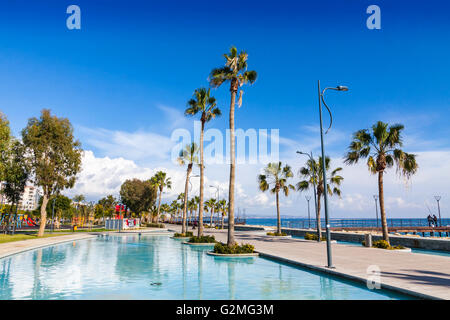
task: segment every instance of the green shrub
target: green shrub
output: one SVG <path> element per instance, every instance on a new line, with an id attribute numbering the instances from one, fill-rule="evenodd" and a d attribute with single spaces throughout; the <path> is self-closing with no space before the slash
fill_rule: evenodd
<path id="1" fill-rule="evenodd" d="M 191 243 L 215 243 L 216 241 L 214 236 L 202 236 L 198 237 L 194 236 L 190 238 L 188 242 Z"/>
<path id="2" fill-rule="evenodd" d="M 318 236 L 316 234 L 306 233 L 304 237 L 305 240 L 312 240 L 316 241 L 318 240 Z M 321 241 L 326 241 L 326 237 L 324 236 L 322 236 L 321 239 Z"/>
<path id="3" fill-rule="evenodd" d="M 221 242 L 218 242 L 214 247 L 214 253 L 223 254 L 244 254 L 253 253 L 254 251 L 254 246 L 249 244 L 241 244 L 243 245 L 236 244 L 230 247 L 225 244 Z"/>
<path id="4" fill-rule="evenodd" d="M 279 233 L 273 232 L 268 232 L 267 235 L 272 236 L 287 236 L 287 234 L 283 232 Z"/>
<path id="5" fill-rule="evenodd" d="M 165 225 L 161 223 L 148 223 L 147 222 L 146 227 L 159 228 L 165 228 Z"/>
<path id="6" fill-rule="evenodd" d="M 193 237 L 193 232 L 187 231 L 189 232 L 183 233 L 185 234 L 181 233 L 176 233 L 175 232 L 174 237 Z"/>
<path id="7" fill-rule="evenodd" d="M 379 241 L 374 241 L 373 243 L 373 247 L 377 248 L 388 249 L 390 248 L 390 246 L 388 242 L 384 240 L 377 240 Z"/>

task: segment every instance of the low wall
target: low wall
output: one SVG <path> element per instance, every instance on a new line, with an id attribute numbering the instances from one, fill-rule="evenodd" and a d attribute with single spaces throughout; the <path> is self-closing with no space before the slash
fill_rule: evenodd
<path id="1" fill-rule="evenodd" d="M 450 251 L 450 240 L 444 239 L 439 239 L 418 237 L 396 236 L 390 235 L 389 237 L 391 245 L 401 245 L 410 248 L 417 248 L 429 250 L 433 250 Z M 357 242 L 361 243 L 364 239 L 365 235 L 361 233 L 339 232 L 331 232 L 331 239 L 334 240 L 352 242 Z M 286 228 L 282 228 L 282 232 L 284 232 L 289 235 L 297 236 L 302 237 L 307 233 L 315 233 L 315 230 L 300 229 Z M 379 235 L 373 235 L 372 237 L 373 241 L 381 240 L 383 236 Z"/>

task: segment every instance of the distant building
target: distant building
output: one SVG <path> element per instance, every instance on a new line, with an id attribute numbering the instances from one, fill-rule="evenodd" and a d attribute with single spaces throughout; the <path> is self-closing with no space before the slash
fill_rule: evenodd
<path id="1" fill-rule="evenodd" d="M 38 208 L 39 201 L 41 194 L 39 188 L 33 185 L 26 185 L 24 191 L 21 195 L 19 202 L 18 210 L 32 211 Z M 11 205 L 10 201 L 0 192 L 0 201 L 2 205 L 6 204 Z M 3 190 L 5 182 L 0 182 L 0 190 Z"/>

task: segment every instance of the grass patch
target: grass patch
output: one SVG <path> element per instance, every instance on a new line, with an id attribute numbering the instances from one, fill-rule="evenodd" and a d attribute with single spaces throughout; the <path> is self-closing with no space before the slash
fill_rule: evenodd
<path id="1" fill-rule="evenodd" d="M 214 236 L 202 236 L 198 237 L 194 236 L 190 238 L 188 242 L 191 243 L 215 243 L 216 241 Z"/>
<path id="2" fill-rule="evenodd" d="M 5 243 L 19 241 L 25 240 L 38 239 L 37 234 L 18 234 L 12 235 L 0 234 L 0 243 Z M 45 234 L 41 237 L 38 238 L 45 238 L 59 236 L 65 235 L 60 233 L 61 234 Z"/>
<path id="3" fill-rule="evenodd" d="M 273 232 L 267 232 L 266 235 L 271 236 L 287 236 L 287 234 L 283 232 L 279 233 Z"/>
<path id="4" fill-rule="evenodd" d="M 175 233 L 173 237 L 177 238 L 178 237 L 193 237 L 193 232 L 187 231 L 189 232 L 183 233 L 185 234 L 181 233 Z"/>
<path id="5" fill-rule="evenodd" d="M 317 241 L 318 239 L 318 235 L 310 233 L 306 233 L 304 237 L 305 240 L 312 240 Z M 326 237 L 324 236 L 322 236 L 321 241 L 326 241 Z"/>
<path id="6" fill-rule="evenodd" d="M 241 244 L 243 245 L 236 244 L 230 247 L 225 244 L 221 242 L 218 242 L 214 247 L 214 253 L 223 254 L 243 254 L 254 253 L 254 246 L 249 244 Z"/>

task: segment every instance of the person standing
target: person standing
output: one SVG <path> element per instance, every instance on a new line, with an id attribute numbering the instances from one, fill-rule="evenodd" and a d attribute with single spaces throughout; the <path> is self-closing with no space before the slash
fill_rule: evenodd
<path id="1" fill-rule="evenodd" d="M 430 214 L 429 214 L 427 218 L 429 228 L 430 227 L 431 227 L 432 222 L 432 218 Z"/>
<path id="2" fill-rule="evenodd" d="M 437 227 L 438 225 L 438 220 L 436 216 L 437 215 L 433 215 L 434 226 Z"/>

